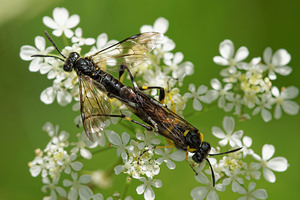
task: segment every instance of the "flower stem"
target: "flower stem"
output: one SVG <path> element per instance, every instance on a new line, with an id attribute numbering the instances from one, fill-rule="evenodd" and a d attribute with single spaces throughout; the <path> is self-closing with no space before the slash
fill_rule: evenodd
<path id="1" fill-rule="evenodd" d="M 130 178 L 132 177 L 128 177 L 127 176 L 125 185 L 123 191 L 123 192 L 121 196 L 121 199 L 125 199 L 128 189 L 132 179 Z"/>

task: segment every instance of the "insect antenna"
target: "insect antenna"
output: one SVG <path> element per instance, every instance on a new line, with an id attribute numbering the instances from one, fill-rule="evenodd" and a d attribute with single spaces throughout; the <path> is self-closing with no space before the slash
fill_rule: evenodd
<path id="1" fill-rule="evenodd" d="M 214 156 L 227 154 L 235 152 L 240 150 L 244 147 L 240 147 L 238 148 L 225 152 L 214 154 L 207 154 L 210 156 Z"/>
<path id="2" fill-rule="evenodd" d="M 212 175 L 213 187 L 215 186 L 215 177 L 213 169 L 211 164 L 209 160 L 206 158 L 206 160 L 208 163 L 210 167 L 211 173 Z"/>
<path id="3" fill-rule="evenodd" d="M 64 62 L 65 62 L 65 60 L 59 57 L 50 55 L 43 55 L 37 54 L 35 55 L 30 56 L 33 57 L 52 57 L 60 60 Z"/>
<path id="4" fill-rule="evenodd" d="M 47 32 L 46 29 L 44 32 L 49 41 L 50 41 L 60 55 L 64 58 L 66 58 L 60 51 L 50 36 Z"/>
<path id="5" fill-rule="evenodd" d="M 229 151 L 215 154 L 207 154 L 210 156 L 214 156 L 227 154 L 235 152 L 240 150 L 244 147 L 240 147 Z M 206 158 L 206 160 L 208 163 L 210 167 L 212 178 L 213 184 L 213 188 L 215 185 L 215 177 L 213 169 L 211 164 L 209 160 Z"/>
<path id="6" fill-rule="evenodd" d="M 57 51 L 62 57 L 66 59 L 66 58 L 61 52 L 56 45 L 50 36 L 47 32 L 48 31 L 44 31 L 45 34 L 48 39 L 52 44 Z M 45 55 L 37 54 L 35 55 L 30 56 L 33 57 L 52 57 L 60 60 L 64 62 L 65 62 L 65 60 L 57 56 L 49 55 Z"/>

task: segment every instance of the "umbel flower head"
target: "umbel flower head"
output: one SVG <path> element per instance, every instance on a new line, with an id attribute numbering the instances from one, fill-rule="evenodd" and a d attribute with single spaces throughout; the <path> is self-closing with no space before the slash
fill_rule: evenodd
<path id="1" fill-rule="evenodd" d="M 43 199 L 105 199 L 101 193 L 95 193 L 113 185 L 111 175 L 126 174 L 126 185 L 134 181 L 139 182 L 136 191 L 138 195 L 143 195 L 144 199 L 150 200 L 156 198 L 155 191 L 159 188 L 168 186 L 160 180 L 161 166 L 166 165 L 169 170 L 176 170 L 176 162 L 187 160 L 198 174 L 195 178 L 199 186 L 191 190 L 192 199 L 219 199 L 220 192 L 231 190 L 241 195 L 239 199 L 266 199 L 268 195 L 265 189 L 256 189 L 256 181 L 260 179 L 262 174 L 267 181 L 272 182 L 276 181 L 274 172 L 282 172 L 287 170 L 288 164 L 287 159 L 283 157 L 276 157 L 271 159 L 275 151 L 275 146 L 264 144 L 262 158 L 251 149 L 252 139 L 242 130 L 235 130 L 236 121 L 231 117 L 226 115 L 223 120 L 223 127 L 212 126 L 212 134 L 219 140 L 219 144 L 222 148 L 212 145 L 210 154 L 216 154 L 240 147 L 244 149 L 233 153 L 207 158 L 214 172 L 216 184 L 213 188 L 210 166 L 205 162 L 195 164 L 192 158 L 193 153 L 188 154 L 173 147 L 154 131 L 141 131 L 140 127 L 132 125 L 129 132 L 120 132 L 114 131 L 114 127 L 127 122 L 117 123 L 119 118 L 107 119 L 104 123 L 105 130 L 92 142 L 86 137 L 85 132 L 69 134 L 48 122 L 43 128 L 49 135 L 49 141 L 45 148 L 36 150 L 34 159 L 29 164 L 29 171 L 33 177 L 41 177 L 43 185 L 42 190 L 46 195 Z M 192 98 L 194 111 L 201 111 L 206 105 L 218 100 L 218 106 L 227 112 L 232 111 L 241 118 L 249 118 L 251 114 L 261 114 L 265 121 L 270 120 L 272 106 L 275 106 L 274 117 L 278 120 L 282 115 L 282 109 L 285 113 L 294 115 L 298 113 L 299 108 L 298 104 L 292 101 L 298 94 L 298 89 L 293 86 L 282 88 L 280 93 L 278 87 L 272 85 L 271 81 L 275 73 L 282 75 L 288 75 L 291 70 L 287 65 L 290 60 L 287 50 L 279 50 L 272 54 L 267 48 L 264 57 L 265 64 L 260 63 L 260 58 L 253 59 L 248 63 L 244 62 L 249 53 L 246 47 L 239 48 L 234 55 L 234 43 L 228 40 L 222 42 L 219 49 L 221 55 L 214 58 L 215 63 L 226 67 L 220 72 L 224 80 L 213 78 L 211 82 L 211 89 L 204 85 L 197 87 L 193 84 L 189 84 L 189 92 L 184 95 L 180 94 L 180 88 L 184 82 L 184 77 L 194 74 L 194 66 L 192 62 L 184 61 L 184 56 L 182 52 L 174 52 L 175 42 L 166 36 L 151 53 L 147 54 L 147 59 L 141 64 L 132 66 L 130 70 L 139 86 L 161 86 L 166 92 L 164 106 L 173 110 L 181 116 L 188 100 Z M 72 110 L 79 112 L 80 108 L 79 81 L 75 71 L 67 72 L 63 70 L 64 61 L 52 57 L 30 57 L 34 55 L 55 55 L 55 50 L 52 46 L 47 47 L 45 39 L 39 35 L 35 37 L 35 46 L 25 45 L 21 47 L 20 56 L 23 60 L 30 61 L 29 71 L 47 74 L 48 79 L 52 80 L 52 84 L 41 92 L 40 100 L 46 104 L 51 104 L 57 101 L 59 105 L 64 106 L 73 103 Z M 84 37 L 82 28 L 78 27 L 80 20 L 78 15 L 69 13 L 66 8 L 55 8 L 51 17 L 43 17 L 43 23 L 53 30 L 52 34 L 57 37 L 62 37 L 69 42 L 70 46 L 66 46 L 60 51 L 67 57 L 73 51 L 83 56 L 90 55 L 117 42 L 116 40 L 109 40 L 107 33 L 101 33 L 96 38 Z M 115 158 L 110 157 L 106 162 L 115 163 L 110 169 L 97 169 L 91 171 L 83 164 L 82 159 L 90 160 L 96 154 L 108 150 L 116 150 Z M 155 31 L 166 35 L 169 25 L 168 20 L 160 17 L 151 25 L 145 25 L 141 27 L 140 32 Z M 117 115 L 121 113 L 127 116 L 133 114 L 120 101 L 112 98 L 110 110 L 112 114 Z M 106 199 L 122 199 L 129 200 L 133 197 L 120 193 L 124 188 L 114 188 L 116 192 Z M 143 91 L 158 100 L 160 94 L 157 90 Z M 77 116 L 74 121 L 76 125 L 82 126 L 81 117 Z M 108 67 L 119 67 L 106 63 Z M 82 52 L 83 48 L 90 51 Z M 248 113 L 243 110 L 246 106 Z M 243 161 L 247 157 L 249 162 Z M 69 137 L 74 134 L 78 137 Z"/>

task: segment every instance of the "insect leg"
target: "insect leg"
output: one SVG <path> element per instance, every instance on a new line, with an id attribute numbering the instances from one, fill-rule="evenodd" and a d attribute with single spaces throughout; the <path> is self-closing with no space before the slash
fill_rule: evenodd
<path id="1" fill-rule="evenodd" d="M 92 115 L 88 116 L 88 118 L 91 117 L 89 118 L 98 117 L 118 117 L 122 119 L 124 119 L 128 121 L 132 122 L 139 125 L 143 127 L 149 131 L 152 131 L 153 129 L 152 127 L 141 123 L 137 121 L 130 118 L 123 114 L 119 115 L 105 114 L 95 114 L 97 115 Z"/>
<path id="2" fill-rule="evenodd" d="M 138 88 L 141 90 L 156 89 L 160 90 L 159 91 L 159 101 L 162 105 L 163 104 L 165 97 L 165 92 L 164 88 L 157 86 L 145 86 Z"/>
<path id="3" fill-rule="evenodd" d="M 134 80 L 133 76 L 130 71 L 128 67 L 125 63 L 123 63 L 120 65 L 119 72 L 119 79 L 122 83 L 125 71 L 126 70 L 127 70 L 131 80 L 134 88 L 135 90 L 139 90 L 139 89 L 135 81 Z"/>

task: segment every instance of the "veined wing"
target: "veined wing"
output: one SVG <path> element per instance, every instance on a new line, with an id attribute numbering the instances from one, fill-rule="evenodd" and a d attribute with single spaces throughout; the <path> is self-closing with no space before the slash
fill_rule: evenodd
<path id="1" fill-rule="evenodd" d="M 156 47 L 157 44 L 161 43 L 163 36 L 161 33 L 155 32 L 144 32 L 146 33 L 141 33 L 127 38 L 119 42 L 99 51 L 93 55 L 89 57 L 93 62 L 96 65 L 101 69 L 108 72 L 113 69 L 119 66 L 122 62 L 128 63 L 129 67 L 133 64 L 140 64 L 144 62 L 147 58 L 147 53 Z"/>
<path id="2" fill-rule="evenodd" d="M 95 81 L 89 77 L 84 75 L 80 75 L 79 78 L 80 97 L 81 111 L 81 116 L 86 135 L 92 141 L 94 141 L 94 138 L 98 138 L 102 136 L 102 133 L 105 127 L 105 122 L 111 113 L 110 103 L 110 99 L 107 97 L 105 88 L 99 83 Z"/>
<path id="3" fill-rule="evenodd" d="M 188 129 L 193 129 L 193 126 L 186 121 L 178 115 L 163 105 L 160 105 L 160 104 L 157 100 L 141 91 L 138 91 L 139 95 L 143 97 L 145 99 L 149 99 L 148 103 L 146 106 L 148 109 L 143 112 L 147 113 L 154 122 L 157 122 L 157 126 L 159 126 L 166 130 L 158 133 L 170 139 L 180 146 L 185 146 L 184 141 L 184 132 Z M 153 112 L 148 112 L 151 110 L 156 110 Z M 145 108 L 144 104 L 141 108 Z"/>

